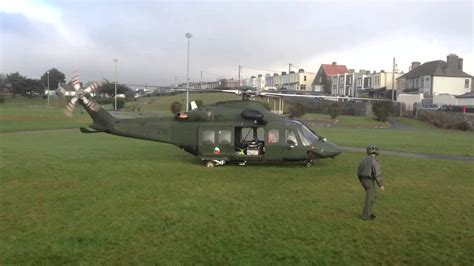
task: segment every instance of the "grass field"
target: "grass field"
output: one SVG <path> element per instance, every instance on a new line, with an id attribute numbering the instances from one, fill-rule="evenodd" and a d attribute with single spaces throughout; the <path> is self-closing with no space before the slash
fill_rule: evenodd
<path id="1" fill-rule="evenodd" d="M 78 130 L 22 131 L 10 124 L 11 133 L 0 133 L 0 264 L 284 264 L 455 264 L 472 265 L 474 261 L 474 206 L 472 202 L 474 164 L 467 162 L 419 159 L 381 155 L 387 191 L 379 194 L 375 209 L 377 219 L 369 223 L 358 218 L 363 202 L 363 192 L 355 176 L 357 165 L 363 154 L 346 152 L 334 160 L 321 160 L 309 169 L 300 164 L 227 166 L 209 169 L 203 166 L 199 159 L 185 153 L 174 146 L 101 134 L 81 134 Z M 388 147 L 398 140 L 397 150 L 430 149 L 438 153 L 472 154 L 472 134 L 427 128 L 419 131 L 404 131 L 351 127 L 317 129 L 340 145 L 359 146 L 369 138 Z M 11 106 L 0 107 L 2 120 L 15 114 Z M 18 112 L 35 117 L 30 110 L 18 103 Z M 418 141 L 410 140 L 413 136 L 419 136 Z M 52 129 L 58 125 L 45 123 Z M 420 131 L 425 135 L 410 135 Z"/>

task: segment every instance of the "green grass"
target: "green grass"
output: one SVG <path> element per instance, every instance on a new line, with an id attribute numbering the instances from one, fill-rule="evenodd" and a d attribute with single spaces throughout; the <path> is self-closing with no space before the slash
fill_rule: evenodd
<path id="1" fill-rule="evenodd" d="M 441 130 L 435 129 L 419 131 L 415 130 L 393 130 L 381 129 L 359 128 L 313 128 L 315 131 L 332 141 L 342 146 L 367 147 L 369 144 L 376 145 L 382 149 L 391 150 L 406 151 L 426 153 L 438 153 L 467 156 L 474 156 L 474 134 L 471 132 L 467 132 L 451 130 Z"/>
<path id="2" fill-rule="evenodd" d="M 409 118 L 399 117 L 395 119 L 397 119 L 400 123 L 419 129 L 438 129 L 443 130 L 428 123 L 413 119 Z"/>
<path id="3" fill-rule="evenodd" d="M 76 128 L 90 124 L 91 120 L 87 113 L 86 114 L 81 106 L 77 106 L 75 113 L 73 118 L 69 118 L 64 114 L 65 104 L 65 100 L 51 99 L 49 109 L 47 106 L 47 100 L 38 98 L 30 99 L 20 97 L 15 98 L 7 98 L 5 103 L 0 104 L 0 132 L 8 132 L 21 131 L 38 130 L 55 129 Z"/>
<path id="4" fill-rule="evenodd" d="M 384 128 L 389 126 L 386 123 L 378 121 L 373 117 L 353 116 L 344 115 L 338 116 L 335 120 L 331 119 L 328 114 L 312 113 L 308 113 L 301 117 L 301 119 L 306 120 L 318 120 L 322 121 L 333 122 L 337 121 L 336 125 L 339 127 L 357 127 L 380 128 Z"/>
<path id="5" fill-rule="evenodd" d="M 0 136 L 0 264 L 298 264 L 460 264 L 471 265 L 474 261 L 474 208 L 472 204 L 474 164 L 464 162 L 407 158 L 381 155 L 387 190 L 379 195 L 375 208 L 377 221 L 364 222 L 359 217 L 363 202 L 363 192 L 355 176 L 357 165 L 363 154 L 346 152 L 334 160 L 322 160 L 310 169 L 299 164 L 230 166 L 207 169 L 195 158 L 170 145 L 123 138 L 102 134 L 82 134 L 77 130 L 62 131 L 9 133 Z M 348 138 L 354 134 L 347 128 Z"/>

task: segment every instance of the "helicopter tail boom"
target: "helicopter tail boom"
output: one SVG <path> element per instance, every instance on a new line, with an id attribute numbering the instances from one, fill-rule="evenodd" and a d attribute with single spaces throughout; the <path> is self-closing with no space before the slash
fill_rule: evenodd
<path id="1" fill-rule="evenodd" d="M 103 132 L 108 132 L 112 131 L 117 120 L 108 112 L 104 109 L 101 107 L 96 111 L 89 108 L 87 108 L 87 106 L 84 102 L 80 101 L 80 103 L 92 118 L 93 122 L 90 126 L 90 128 Z"/>

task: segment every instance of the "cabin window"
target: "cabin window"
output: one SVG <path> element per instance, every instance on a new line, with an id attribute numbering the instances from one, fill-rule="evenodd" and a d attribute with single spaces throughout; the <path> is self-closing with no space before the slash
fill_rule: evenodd
<path id="1" fill-rule="evenodd" d="M 219 130 L 218 133 L 218 144 L 223 144 L 223 145 L 227 144 L 231 144 L 231 131 L 229 130 Z"/>
<path id="2" fill-rule="evenodd" d="M 286 144 L 297 146 L 298 145 L 297 136 L 296 138 L 296 133 L 291 129 L 286 129 L 285 132 L 286 140 Z"/>
<path id="3" fill-rule="evenodd" d="M 469 88 L 469 82 L 470 84 L 469 80 L 470 79 L 465 79 L 465 88 Z"/>
<path id="4" fill-rule="evenodd" d="M 272 129 L 268 131 L 268 143 L 271 144 L 278 143 L 279 139 L 279 130 L 277 129 Z"/>
<path id="5" fill-rule="evenodd" d="M 203 130 L 202 133 L 202 143 L 205 144 L 215 144 L 215 134 L 214 130 Z"/>

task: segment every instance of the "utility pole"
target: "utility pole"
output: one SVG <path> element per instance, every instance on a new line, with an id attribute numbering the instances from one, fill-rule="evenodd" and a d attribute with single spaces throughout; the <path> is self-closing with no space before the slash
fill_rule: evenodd
<path id="1" fill-rule="evenodd" d="M 50 72 L 48 69 L 47 74 L 47 89 L 48 93 L 47 98 L 47 106 L 49 109 L 50 105 L 50 83 L 49 85 L 50 81 Z"/>
<path id="2" fill-rule="evenodd" d="M 290 90 L 290 73 L 292 64 L 290 62 L 289 64 L 288 71 L 287 86 L 287 90 Z"/>
<path id="3" fill-rule="evenodd" d="M 115 108 L 115 111 L 117 111 L 117 65 L 118 59 L 116 58 L 113 59 L 115 63 L 115 83 L 114 100 L 115 106 L 114 104 Z"/>
<path id="4" fill-rule="evenodd" d="M 239 65 L 238 68 L 239 66 L 238 71 L 238 75 L 239 87 L 241 87 L 241 67 L 243 66 Z"/>
<path id="5" fill-rule="evenodd" d="M 395 77 L 394 79 L 395 75 L 395 68 L 396 64 L 395 61 L 395 57 L 393 57 L 392 75 L 392 101 L 395 101 Z"/>
<path id="6" fill-rule="evenodd" d="M 187 59 L 187 81 L 186 98 L 186 112 L 190 111 L 189 110 L 189 59 L 190 43 L 190 39 L 192 36 L 192 34 L 190 33 L 186 33 L 185 36 L 188 40 Z"/>

